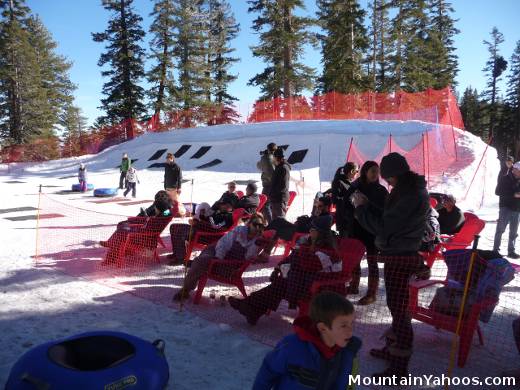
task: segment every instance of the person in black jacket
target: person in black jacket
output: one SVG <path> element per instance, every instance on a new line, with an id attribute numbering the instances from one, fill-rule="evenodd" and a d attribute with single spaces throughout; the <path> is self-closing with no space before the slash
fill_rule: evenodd
<path id="1" fill-rule="evenodd" d="M 444 195 L 442 203 L 443 207 L 438 210 L 438 220 L 440 227 L 440 233 L 452 235 L 458 233 L 462 227 L 465 221 L 464 213 L 455 205 L 456 201 L 453 195 Z"/>
<path id="2" fill-rule="evenodd" d="M 257 191 L 257 187 L 255 183 L 249 183 L 246 188 L 246 193 L 243 197 L 239 199 L 234 208 L 243 208 L 248 214 L 252 214 L 256 213 L 256 209 L 258 208 L 260 200 Z"/>
<path id="3" fill-rule="evenodd" d="M 289 184 L 291 167 L 285 160 L 283 152 L 283 149 L 279 148 L 274 153 L 274 155 L 276 166 L 272 179 L 272 184 L 268 199 L 269 199 L 272 217 L 272 219 L 279 217 L 285 217 L 287 210 L 287 204 L 289 197 Z"/>
<path id="4" fill-rule="evenodd" d="M 408 364 L 412 353 L 413 335 L 411 316 L 408 307 L 409 281 L 412 276 L 429 277 L 423 259 L 418 253 L 423 237 L 427 220 L 427 214 L 430 208 L 429 197 L 424 177 L 411 171 L 405 158 L 397 153 L 391 153 L 383 157 L 380 167 L 381 175 L 393 188 L 386 200 L 382 211 L 370 203 L 365 195 L 358 192 L 352 195 L 352 202 L 355 208 L 355 216 L 363 228 L 375 235 L 375 246 L 379 251 L 378 262 L 384 262 L 384 277 L 388 307 L 392 316 L 391 329 L 386 332 L 387 344 L 384 348 L 371 350 L 370 354 L 375 357 L 388 360 L 391 365 L 383 372 L 374 376 L 385 377 L 395 375 L 400 378 L 408 375 Z"/>
<path id="5" fill-rule="evenodd" d="M 515 243 L 517 236 L 520 212 L 520 160 L 513 165 L 511 170 L 506 175 L 499 175 L 498 182 L 495 192 L 499 197 L 499 215 L 494 240 L 493 251 L 500 251 L 501 238 L 508 224 L 509 226 L 508 257 L 516 259 L 520 257 L 515 251 Z"/>
<path id="6" fill-rule="evenodd" d="M 164 187 L 166 191 L 170 192 L 175 191 L 180 194 L 182 182 L 182 172 L 180 167 L 175 161 L 173 153 L 168 153 L 166 158 L 166 162 L 164 166 L 165 170 L 164 171 Z"/>
<path id="7" fill-rule="evenodd" d="M 266 150 L 261 153 L 261 157 L 257 164 L 257 169 L 261 171 L 262 190 L 262 194 L 269 196 L 271 188 L 272 182 L 272 177 L 274 173 L 275 167 L 274 159 L 273 154 L 277 149 L 277 145 L 271 142 L 267 146 Z M 270 209 L 269 202 L 268 200 L 262 211 L 268 223 L 272 220 L 271 210 Z"/>
<path id="8" fill-rule="evenodd" d="M 326 191 L 326 194 L 331 194 L 333 203 L 336 207 L 336 229 L 341 237 L 350 237 L 353 231 L 354 215 L 354 210 L 352 205 L 349 200 L 350 197 L 356 189 L 353 182 L 359 172 L 359 168 L 357 164 L 353 162 L 348 162 L 342 167 L 338 168 L 333 179 L 330 190 Z"/>
<path id="9" fill-rule="evenodd" d="M 368 289 L 366 295 L 358 301 L 358 305 L 367 305 L 376 301 L 377 292 L 379 284 L 379 270 L 377 262 L 377 250 L 375 244 L 375 235 L 364 228 L 357 219 L 354 219 L 352 232 L 351 236 L 363 242 L 366 248 L 368 268 Z M 374 212 L 382 212 L 388 192 L 386 188 L 379 183 L 379 165 L 374 161 L 366 161 L 363 165 L 360 172 L 360 177 L 352 184 L 355 188 L 367 197 L 369 203 L 372 205 Z M 359 294 L 359 285 L 361 273 L 361 267 L 360 265 L 354 269 L 353 276 L 348 289 L 348 294 Z"/>
<path id="10" fill-rule="evenodd" d="M 237 202 L 238 204 L 239 198 L 235 191 L 236 191 L 236 183 L 233 181 L 227 184 L 228 186 L 228 190 L 223 193 L 219 199 L 213 204 L 211 208 L 213 211 L 217 211 L 219 208 L 221 203 L 229 203 L 231 204 L 233 208 L 237 208 L 236 206 Z"/>

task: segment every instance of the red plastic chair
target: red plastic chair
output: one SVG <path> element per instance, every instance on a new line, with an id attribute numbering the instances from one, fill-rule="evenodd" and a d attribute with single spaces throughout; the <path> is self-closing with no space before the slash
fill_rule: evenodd
<path id="1" fill-rule="evenodd" d="M 113 255 L 114 251 L 116 252 L 115 262 L 119 267 L 123 267 L 125 263 L 125 257 L 129 254 L 145 257 L 151 252 L 153 261 L 159 262 L 157 247 L 161 243 L 160 235 L 165 228 L 169 225 L 173 217 L 151 217 L 149 218 L 143 217 L 144 224 L 129 223 L 130 229 L 139 230 L 139 231 L 122 232 L 124 239 L 119 242 L 115 241 L 115 245 L 109 245 L 109 250 L 105 257 L 105 262 L 111 262 L 115 258 L 109 258 L 109 254 Z M 133 222 L 137 220 L 132 218 Z"/>
<path id="2" fill-rule="evenodd" d="M 428 307 L 419 306 L 418 300 L 419 290 L 438 284 L 443 285 L 447 285 L 447 281 L 437 280 L 421 280 L 419 281 L 410 282 L 409 287 L 409 308 L 412 318 L 425 323 L 432 325 L 438 329 L 442 329 L 454 333 L 456 332 L 458 317 L 440 313 Z M 487 308 L 496 305 L 497 301 L 493 299 L 487 299 L 482 301 L 474 303 L 469 310 L 462 322 L 459 337 L 458 366 L 462 368 L 466 363 L 475 330 L 476 330 L 480 344 L 484 346 L 484 339 L 479 324 L 480 313 Z"/>
<path id="3" fill-rule="evenodd" d="M 360 241 L 356 239 L 346 238 L 340 238 L 338 248 L 342 261 L 342 272 L 323 274 L 328 276 L 326 279 L 314 281 L 310 288 L 310 296 L 309 300 L 302 300 L 298 302 L 300 316 L 307 315 L 312 297 L 322 291 L 329 289 L 342 292 L 342 294 L 346 295 L 346 291 L 345 284 L 349 282 L 352 278 L 352 274 L 354 270 L 360 263 L 366 251 L 364 244 Z"/>
<path id="4" fill-rule="evenodd" d="M 485 221 L 482 220 L 475 216 L 476 217 L 467 219 L 459 232 L 452 236 L 440 236 L 446 240 L 436 245 L 433 251 L 431 252 L 424 253 L 425 260 L 428 267 L 431 268 L 437 259 L 442 259 L 442 253 L 447 250 L 458 249 L 464 249 L 468 247 L 472 244 L 475 235 L 477 235 L 485 228 Z"/>
<path id="5" fill-rule="evenodd" d="M 291 251 L 296 245 L 296 244 L 300 238 L 305 236 L 309 234 L 307 233 L 294 232 L 292 239 L 290 241 L 284 240 L 279 238 L 276 245 L 275 250 L 279 247 L 277 246 L 283 246 L 284 248 L 283 258 L 285 259 L 289 255 Z"/>
<path id="6" fill-rule="evenodd" d="M 217 241 L 228 232 L 235 228 L 243 217 L 247 214 L 243 208 L 233 210 L 233 224 L 227 229 L 220 231 L 215 232 L 211 232 L 197 231 L 192 238 L 187 246 L 185 260 L 186 261 L 190 260 L 193 250 L 201 250 L 205 248 L 208 244 L 213 243 Z"/>
<path id="7" fill-rule="evenodd" d="M 293 202 L 297 194 L 295 191 L 289 191 L 289 198 L 287 204 L 287 211 L 288 213 L 289 209 Z"/>
<path id="8" fill-rule="evenodd" d="M 438 204 L 438 203 L 437 199 L 436 199 L 432 197 L 430 197 L 430 205 L 434 210 Z"/>
<path id="9" fill-rule="evenodd" d="M 239 190 L 235 191 L 235 193 L 238 197 L 240 199 L 244 196 L 244 192 Z"/>
<path id="10" fill-rule="evenodd" d="M 265 194 L 259 194 L 259 204 L 256 210 L 256 212 L 261 212 L 267 202 L 268 198 Z"/>
<path id="11" fill-rule="evenodd" d="M 469 212 L 465 212 L 463 213 L 464 215 L 465 221 L 467 221 L 473 219 L 478 219 L 478 216 L 473 213 Z"/>
<path id="12" fill-rule="evenodd" d="M 194 304 L 198 304 L 201 299 L 203 291 L 207 283 L 208 279 L 214 280 L 220 283 L 236 286 L 245 298 L 247 295 L 242 278 L 244 271 L 251 265 L 251 261 L 219 259 L 214 259 L 210 261 L 208 272 L 199 278 L 197 289 L 193 301 Z M 237 266 L 236 270 L 232 271 L 231 275 L 225 276 L 214 272 L 214 268 L 218 265 L 228 265 L 231 267 Z M 264 232 L 262 236 L 266 241 L 266 243 L 272 239 L 275 233 L 275 230 L 269 230 Z"/>

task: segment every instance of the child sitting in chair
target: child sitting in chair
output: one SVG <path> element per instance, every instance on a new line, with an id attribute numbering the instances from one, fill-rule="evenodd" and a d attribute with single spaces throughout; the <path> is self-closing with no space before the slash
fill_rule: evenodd
<path id="1" fill-rule="evenodd" d="M 275 388 L 281 390 L 310 388 L 317 389 L 349 389 L 349 377 L 357 375 L 357 354 L 361 346 L 361 340 L 353 336 L 354 310 L 352 303 L 342 296 L 333 292 L 325 291 L 315 296 L 311 303 L 309 317 L 299 317 L 294 322 L 295 333 L 286 337 L 278 343 L 274 350 L 267 354 L 257 375 L 252 390 L 270 389 Z"/>

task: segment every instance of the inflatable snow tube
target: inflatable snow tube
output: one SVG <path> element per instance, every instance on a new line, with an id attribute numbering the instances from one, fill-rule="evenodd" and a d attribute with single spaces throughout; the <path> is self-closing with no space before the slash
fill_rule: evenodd
<path id="1" fill-rule="evenodd" d="M 71 190 L 74 192 L 80 192 L 80 184 L 78 183 L 74 184 L 72 184 L 72 186 Z M 94 185 L 89 183 L 87 183 L 87 191 L 91 191 L 94 190 Z"/>
<path id="2" fill-rule="evenodd" d="M 98 188 L 94 190 L 94 196 L 99 197 L 110 197 L 114 196 L 118 194 L 118 188 Z"/>
<path id="3" fill-rule="evenodd" d="M 24 354 L 15 364 L 11 370 L 5 390 L 68 389 L 80 390 L 103 389 L 162 390 L 166 388 L 169 378 L 169 367 L 164 354 L 164 344 L 163 340 L 157 340 L 152 343 L 131 335 L 120 332 L 108 331 L 98 331 L 80 334 L 60 340 L 49 342 L 36 347 Z"/>

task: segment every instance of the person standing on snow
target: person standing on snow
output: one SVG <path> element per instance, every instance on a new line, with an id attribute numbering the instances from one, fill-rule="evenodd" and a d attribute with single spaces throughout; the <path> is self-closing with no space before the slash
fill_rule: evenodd
<path id="1" fill-rule="evenodd" d="M 287 211 L 289 196 L 289 184 L 291 167 L 284 158 L 283 149 L 279 148 L 274 152 L 274 156 L 276 167 L 272 176 L 271 187 L 268 198 L 271 210 L 271 215 L 273 220 L 278 217 L 284 217 Z"/>
<path id="2" fill-rule="evenodd" d="M 499 215 L 494 240 L 493 250 L 499 252 L 500 248 L 502 235 L 509 224 L 508 257 L 515 259 L 519 259 L 520 255 L 515 252 L 515 243 L 517 236 L 520 212 L 520 160 L 512 165 L 512 168 L 505 174 L 499 174 L 497 186 L 495 192 L 499 197 Z"/>
<path id="3" fill-rule="evenodd" d="M 171 198 L 174 199 L 181 192 L 182 178 L 182 171 L 179 165 L 175 161 L 173 153 L 168 153 L 166 158 L 166 162 L 164 166 L 164 189 L 169 193 Z M 175 192 L 177 194 L 172 194 Z"/>
<path id="4" fill-rule="evenodd" d="M 126 178 L 127 188 L 124 193 L 125 198 L 129 192 L 132 191 L 132 197 L 135 198 L 136 196 L 136 187 L 137 183 L 140 183 L 138 178 L 136 169 L 134 167 L 130 167 L 127 173 Z"/>
<path id="5" fill-rule="evenodd" d="M 261 171 L 262 190 L 262 194 L 269 196 L 272 184 L 272 177 L 274 173 L 275 167 L 274 159 L 273 154 L 277 149 L 277 145 L 274 143 L 269 143 L 266 150 L 261 153 L 261 159 L 257 163 L 257 169 Z M 268 224 L 272 221 L 271 208 L 270 208 L 269 199 L 264 206 L 262 212 Z"/>
<path id="6" fill-rule="evenodd" d="M 404 156 L 394 152 L 383 157 L 380 166 L 381 175 L 393 189 L 386 199 L 383 210 L 373 206 L 361 192 L 354 193 L 351 198 L 355 211 L 355 216 L 362 227 L 375 235 L 375 245 L 379 252 L 377 260 L 384 263 L 384 274 L 387 302 L 392 318 L 391 328 L 385 333 L 386 346 L 381 349 L 370 349 L 371 356 L 389 361 L 389 367 L 381 373 L 373 375 L 373 377 L 390 377 L 394 375 L 400 378 L 408 375 L 408 364 L 412 354 L 413 340 L 412 321 L 408 306 L 409 282 L 414 275 L 423 279 L 429 277 L 428 271 L 423 259 L 418 253 L 421 245 L 430 208 L 429 197 L 424 177 L 412 172 Z"/>
<path id="7" fill-rule="evenodd" d="M 131 166 L 131 161 L 127 153 L 123 153 L 122 159 L 120 167 L 120 171 L 119 188 L 122 189 L 126 188 L 126 175 L 128 171 Z"/>
<path id="8" fill-rule="evenodd" d="M 82 163 L 81 162 L 78 172 L 78 179 L 80 186 L 80 191 L 82 192 L 86 192 L 87 188 L 87 171 L 86 166 Z"/>

